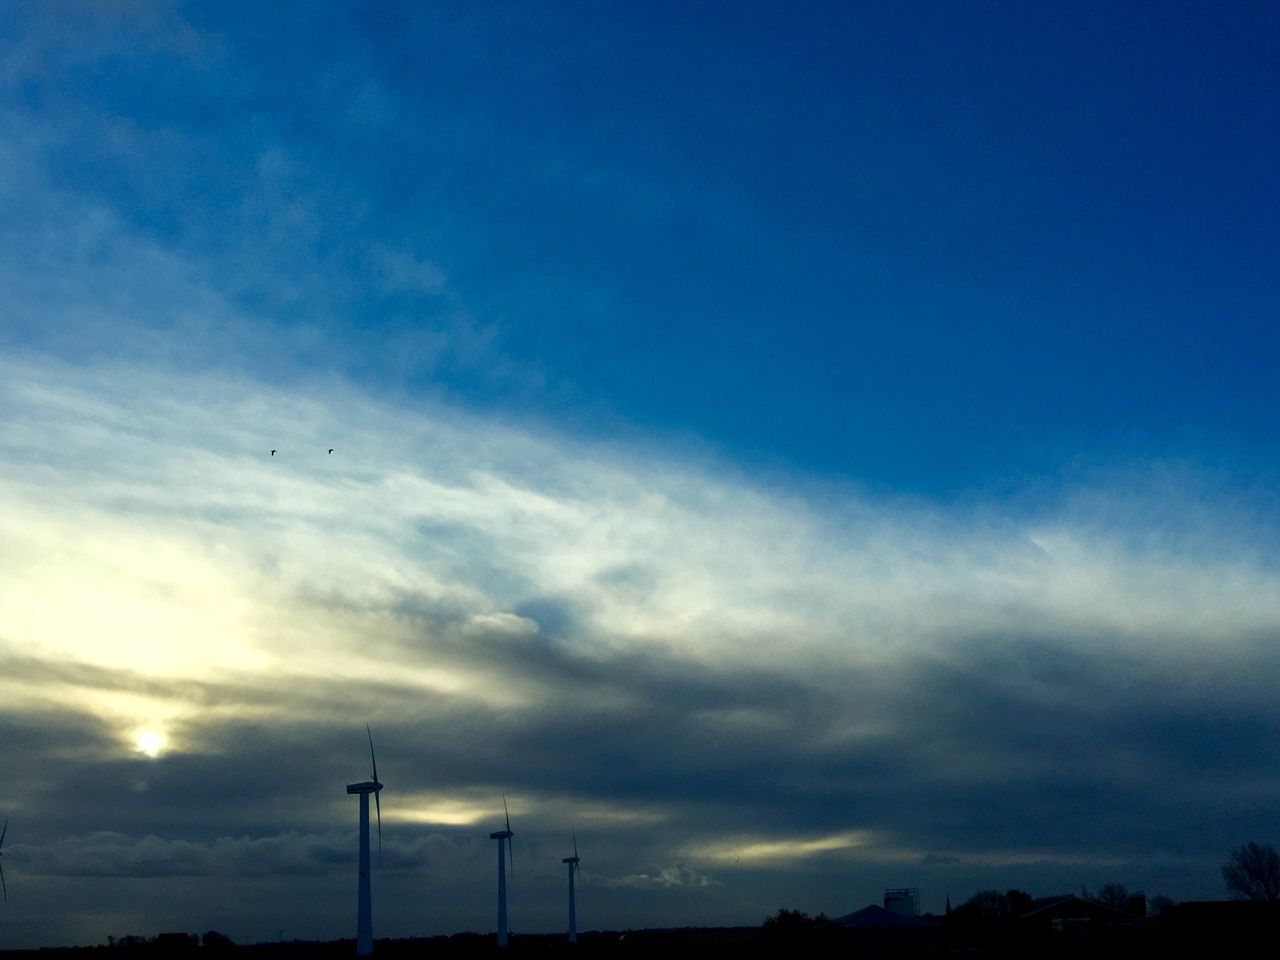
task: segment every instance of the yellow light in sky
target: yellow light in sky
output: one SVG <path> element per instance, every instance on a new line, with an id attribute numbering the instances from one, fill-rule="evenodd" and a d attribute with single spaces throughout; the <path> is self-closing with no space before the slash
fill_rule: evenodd
<path id="1" fill-rule="evenodd" d="M 480 804 L 469 806 L 461 802 L 438 802 L 418 804 L 410 803 L 407 807 L 398 803 L 396 809 L 387 812 L 387 819 L 420 824 L 441 824 L 457 826 L 468 826 L 478 822 L 487 815 L 492 815 L 492 810 L 487 806 Z"/>
<path id="2" fill-rule="evenodd" d="M 156 758 L 164 751 L 168 744 L 167 738 L 161 733 L 151 730 L 146 730 L 137 734 L 135 738 L 135 747 L 141 753 L 151 758 Z"/>
<path id="3" fill-rule="evenodd" d="M 851 831 L 814 838 L 744 839 L 707 844 L 691 848 L 688 852 L 698 859 L 723 865 L 742 863 L 754 864 L 807 858 L 820 854 L 866 848 L 876 839 L 869 831 Z"/>

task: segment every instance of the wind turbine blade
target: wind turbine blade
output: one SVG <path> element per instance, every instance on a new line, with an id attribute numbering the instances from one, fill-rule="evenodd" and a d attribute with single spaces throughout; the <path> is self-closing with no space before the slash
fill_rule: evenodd
<path id="1" fill-rule="evenodd" d="M 514 869 L 513 848 L 512 837 L 507 837 L 507 848 L 510 874 L 511 872 L 512 881 L 514 881 Z"/>
<path id="2" fill-rule="evenodd" d="M 379 848 L 378 846 L 379 865 L 381 860 L 382 846 L 381 819 L 380 814 L 380 790 L 376 786 L 374 790 L 375 804 L 377 816 L 378 838 Z M 366 724 L 366 730 L 371 752 L 371 763 L 374 783 L 380 785 L 378 778 L 376 766 L 376 758 L 370 729 L 368 724 Z"/>
<path id="3" fill-rule="evenodd" d="M 7 886 L 4 882 L 3 871 L 1 866 L 0 868 L 0 887 L 3 891 L 3 897 L 5 902 L 7 902 Z"/>
<path id="4" fill-rule="evenodd" d="M 8 820 L 6 819 L 3 829 L 4 830 L 0 830 L 0 847 L 3 843 L 4 837 L 7 833 Z"/>
<path id="5" fill-rule="evenodd" d="M 576 841 L 576 831 L 571 823 L 571 832 L 573 836 L 574 857 L 577 858 L 579 855 L 577 846 Z"/>
<path id="6" fill-rule="evenodd" d="M 510 831 L 510 826 L 509 813 L 507 805 L 507 801 L 504 792 L 503 796 L 504 808 L 504 814 L 506 825 L 506 830 Z"/>

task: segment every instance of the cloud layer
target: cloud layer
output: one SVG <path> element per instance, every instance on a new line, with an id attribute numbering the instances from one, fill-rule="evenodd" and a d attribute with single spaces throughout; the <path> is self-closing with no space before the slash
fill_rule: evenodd
<path id="1" fill-rule="evenodd" d="M 1276 634 L 1280 590 L 1264 531 L 1246 537 L 1247 505 L 1215 503 L 1164 478 L 1106 500 L 1085 488 L 1038 506 L 948 508 L 744 481 L 716 462 L 668 459 L 656 447 L 603 448 L 441 407 L 399 408 L 335 381 L 283 390 L 246 378 L 117 365 L 75 367 L 33 357 L 3 366 L 1 654 L 12 884 L 75 886 L 67 910 L 94 913 L 95 886 L 75 878 L 134 878 L 141 891 L 169 876 L 210 897 L 256 877 L 308 875 L 338 917 L 349 893 L 355 815 L 341 784 L 367 775 L 362 724 L 374 726 L 384 783 L 386 934 L 488 926 L 490 830 L 507 792 L 519 840 L 524 928 L 556 928 L 560 856 L 571 821 L 580 833 L 591 925 L 751 919 L 799 896 L 816 909 L 850 909 L 885 885 L 920 882 L 936 900 L 946 884 L 1032 884 L 1067 889 L 1110 876 L 1180 895 L 1211 895 L 1222 850 L 1263 828 L 1277 782 Z M 270 936 L 274 919 L 245 918 L 240 936 Z M 339 935 L 346 927 L 307 910 L 316 935 Z M 445 882 L 456 891 L 450 909 L 422 907 Z M 1186 501 L 1180 524 L 1167 523 L 1170 498 Z M 682 907 L 664 898 L 678 888 L 699 892 Z"/>

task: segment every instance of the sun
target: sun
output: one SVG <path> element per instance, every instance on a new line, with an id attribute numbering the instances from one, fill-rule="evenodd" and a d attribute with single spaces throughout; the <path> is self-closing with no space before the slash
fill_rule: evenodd
<path id="1" fill-rule="evenodd" d="M 135 738 L 135 748 L 141 753 L 150 758 L 156 758 L 164 751 L 168 744 L 167 738 L 161 733 L 151 730 L 139 732 Z"/>

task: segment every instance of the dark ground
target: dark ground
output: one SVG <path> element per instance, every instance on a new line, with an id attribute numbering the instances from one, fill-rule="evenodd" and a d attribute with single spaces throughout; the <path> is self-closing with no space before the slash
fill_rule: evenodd
<path id="1" fill-rule="evenodd" d="M 375 940 L 376 960 L 420 960 L 424 958 L 517 957 L 635 957 L 660 955 L 664 958 L 738 956 L 760 952 L 761 940 L 759 927 L 589 932 L 580 934 L 577 945 L 568 944 L 563 934 L 514 936 L 507 950 L 498 951 L 493 934 L 457 934 L 446 937 Z M 355 952 L 354 940 L 322 942 L 305 941 L 275 942 L 217 948 L 196 947 L 194 942 L 180 943 L 169 937 L 169 942 L 127 945 L 0 951 L 0 960 L 192 960 L 353 960 Z"/>
<path id="2" fill-rule="evenodd" d="M 1280 936 L 1280 914 L 1264 905 L 1240 916 L 1213 917 L 1210 924 L 1189 910 L 1165 923 L 1148 923 L 1137 929 L 1096 932 L 1087 943 L 1015 925 L 989 925 L 980 929 L 939 921 L 936 936 L 928 946 L 862 938 L 854 931 L 838 928 L 824 920 L 812 921 L 803 929 L 779 931 L 778 927 L 692 928 L 582 933 L 574 947 L 562 935 L 516 935 L 507 950 L 498 951 L 493 933 L 375 941 L 375 960 L 428 960 L 432 958 L 557 957 L 661 958 L 834 957 L 851 960 L 912 956 L 918 960 L 1011 960 L 1066 958 L 1115 960 L 1151 957 L 1185 960 L 1271 955 Z M 0 951 L 1 960 L 355 960 L 354 940 L 323 942 L 300 941 L 237 945 L 207 935 L 205 947 L 183 934 L 166 934 L 151 940 L 111 946 Z"/>

